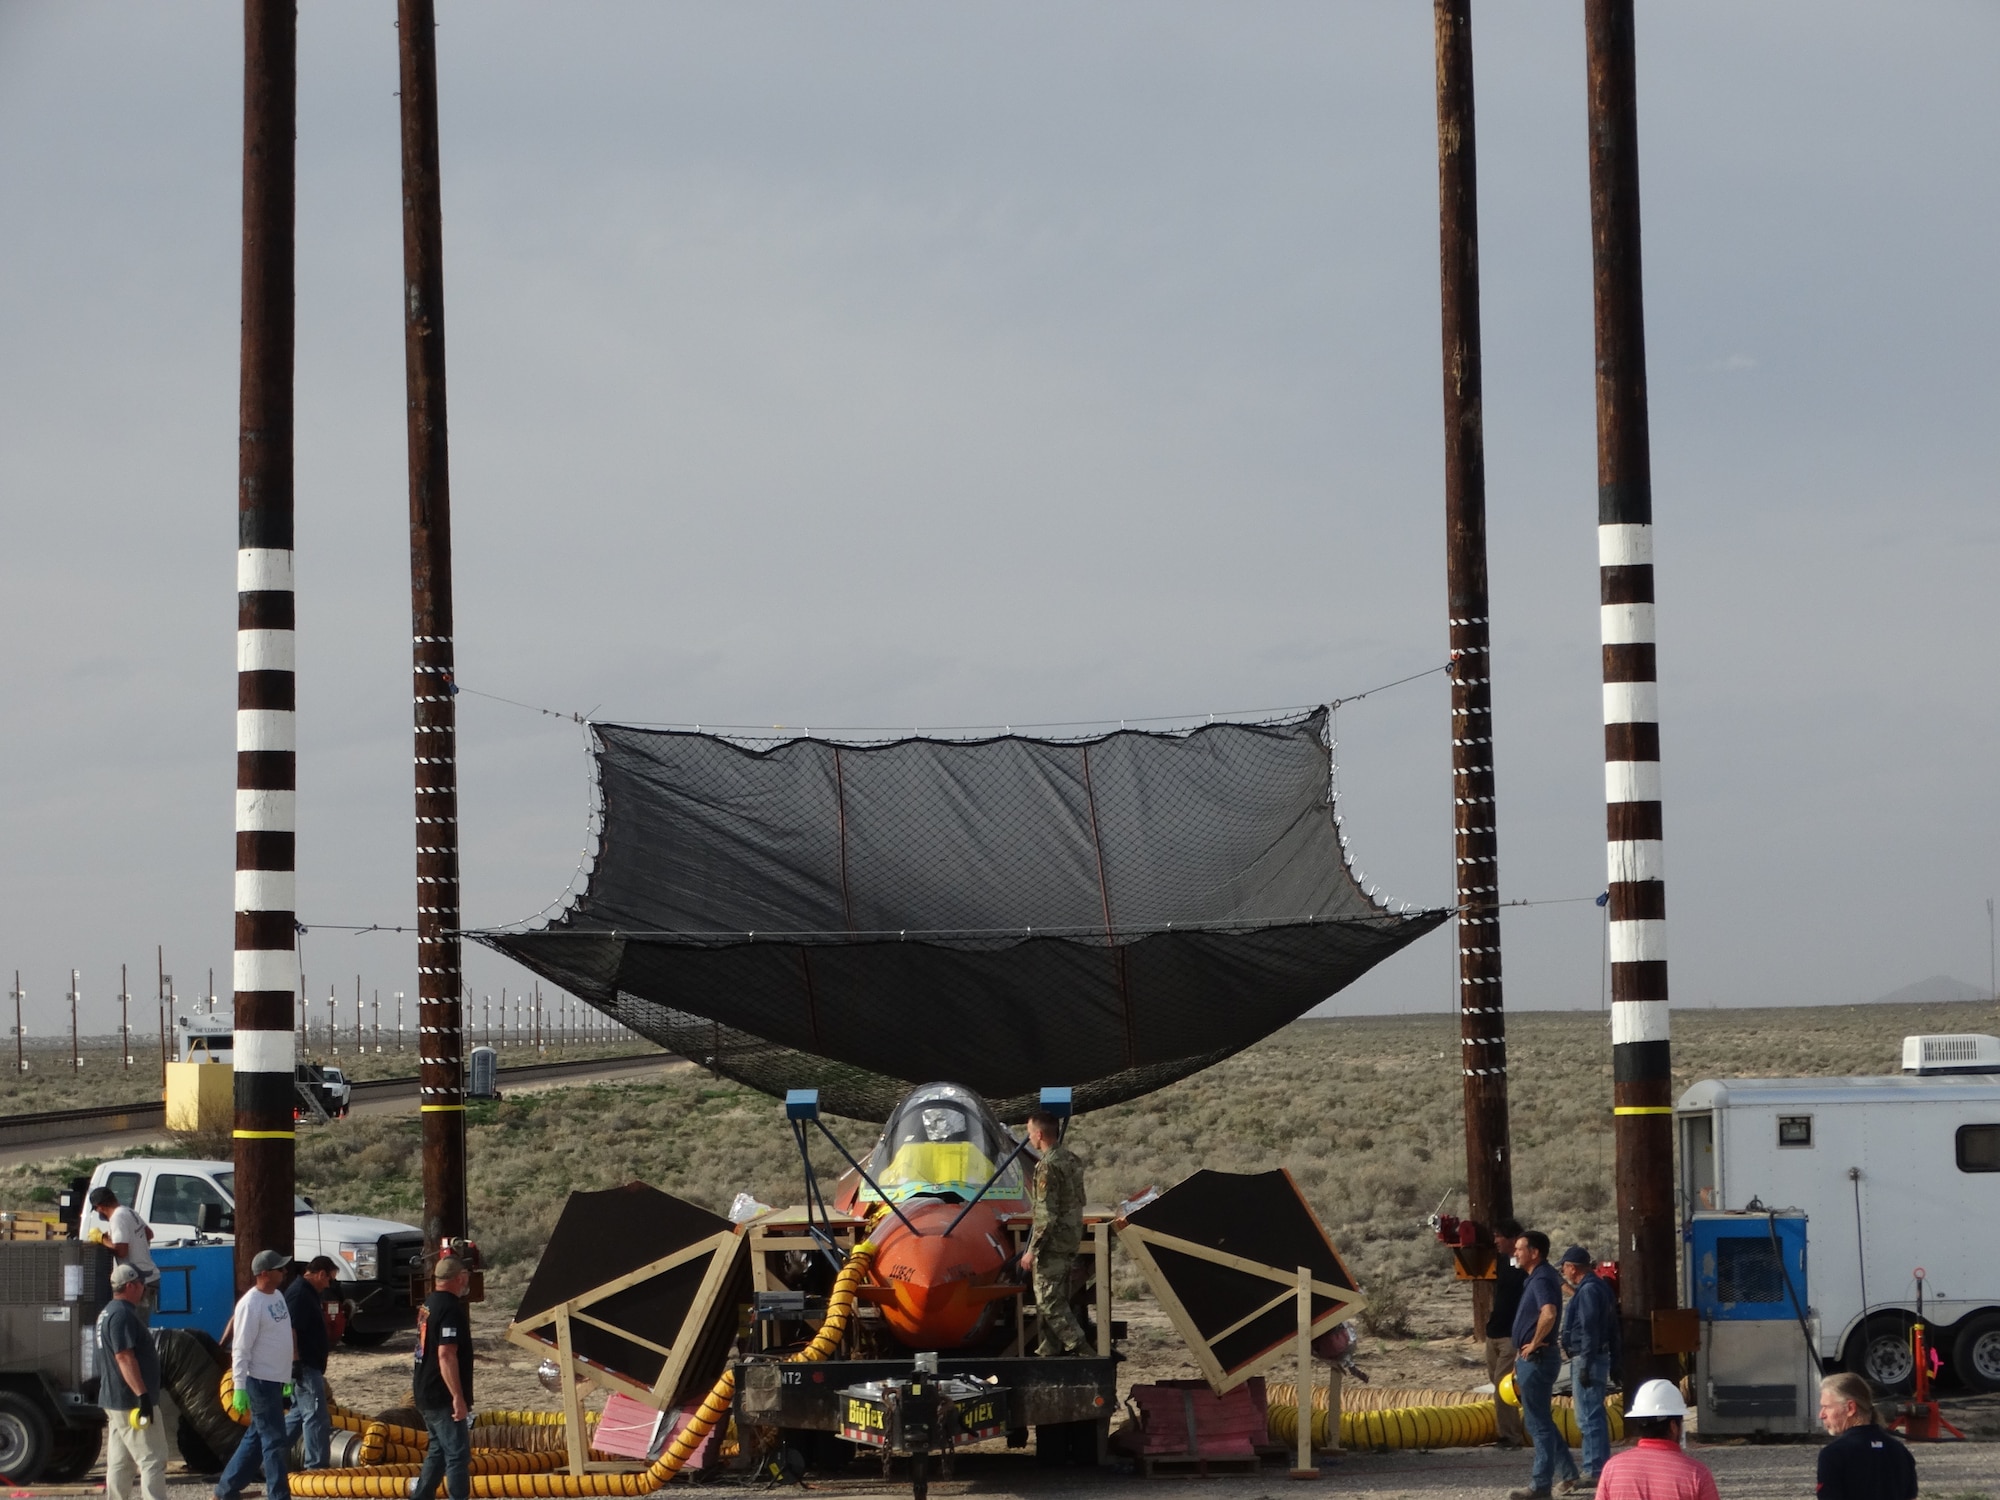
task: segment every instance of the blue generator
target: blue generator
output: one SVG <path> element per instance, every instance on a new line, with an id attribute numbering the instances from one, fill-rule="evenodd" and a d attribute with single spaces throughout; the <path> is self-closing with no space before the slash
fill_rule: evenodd
<path id="1" fill-rule="evenodd" d="M 198 1242 L 164 1245 L 153 1250 L 154 1263 L 161 1273 L 159 1306 L 150 1323 L 153 1328 L 198 1329 L 218 1340 L 228 1325 L 235 1302 L 233 1242 Z"/>
<path id="2" fill-rule="evenodd" d="M 1697 1211 L 1689 1225 L 1685 1263 L 1686 1303 L 1698 1312 L 1702 1332 L 1695 1379 L 1699 1430 L 1703 1438 L 1743 1434 L 1805 1434 L 1817 1430 L 1817 1377 L 1810 1340 L 1817 1341 L 1816 1317 L 1808 1299 L 1806 1216 L 1794 1210 L 1774 1212 Z"/>

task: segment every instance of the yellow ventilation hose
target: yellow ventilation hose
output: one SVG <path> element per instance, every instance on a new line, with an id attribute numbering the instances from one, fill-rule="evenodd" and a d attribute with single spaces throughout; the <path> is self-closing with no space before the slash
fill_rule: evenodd
<path id="1" fill-rule="evenodd" d="M 504 1472 L 480 1466 L 480 1458 L 474 1458 L 470 1491 L 474 1500 L 564 1500 L 568 1497 L 637 1497 L 663 1487 L 676 1475 L 730 1408 L 735 1386 L 735 1371 L 725 1370 L 691 1419 L 654 1464 L 641 1473 L 573 1475 L 512 1469 Z M 393 1464 L 376 1467 L 294 1472 L 290 1477 L 290 1493 L 299 1497 L 336 1497 L 340 1500 L 408 1500 L 410 1482 L 419 1473 L 415 1466 Z M 838 1274 L 828 1300 L 826 1316 L 812 1341 L 792 1357 L 792 1362 L 820 1362 L 830 1357 L 839 1347 L 856 1313 L 859 1285 L 874 1256 L 873 1246 L 863 1243 L 852 1252 Z M 555 1458 L 555 1467 L 566 1461 L 560 1453 L 525 1453 L 504 1455 L 523 1462 Z M 502 1458 L 499 1450 L 481 1450 L 484 1457 Z M 509 1417 L 520 1418 L 528 1414 L 508 1412 Z"/>
<path id="2" fill-rule="evenodd" d="M 1475 1446 L 1491 1442 L 1496 1438 L 1496 1418 L 1491 1398 L 1471 1393 L 1410 1392 L 1412 1396 L 1443 1398 L 1439 1403 L 1353 1410 L 1343 1408 L 1340 1418 L 1340 1447 L 1379 1450 Z M 1293 1447 L 1297 1433 L 1296 1393 L 1293 1385 L 1272 1385 L 1268 1390 L 1267 1425 L 1272 1442 Z M 1317 1449 L 1333 1447 L 1324 1391 L 1315 1391 L 1311 1441 Z M 1571 1402 L 1560 1398 L 1552 1404 L 1552 1416 L 1569 1446 L 1578 1447 L 1582 1441 Z M 1605 1403 L 1612 1442 L 1623 1441 L 1622 1398 L 1614 1395 Z"/>

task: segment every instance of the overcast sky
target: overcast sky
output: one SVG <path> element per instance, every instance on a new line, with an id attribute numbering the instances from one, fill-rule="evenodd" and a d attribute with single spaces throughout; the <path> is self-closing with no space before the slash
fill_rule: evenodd
<path id="1" fill-rule="evenodd" d="M 460 681 L 470 689 L 563 710 L 650 721 L 855 726 L 1033 723 L 1305 705 L 1438 665 L 1445 651 L 1431 7 L 1419 3 L 528 4 L 444 3 L 439 44 Z M 1996 153 L 1992 118 L 2000 10 L 1988 4 L 1675 3 L 1639 7 L 1639 107 L 1657 546 L 1672 996 L 1679 1006 L 1865 1000 L 1937 972 L 1985 984 L 1996 857 Z M 86 1031 L 112 1025 L 120 962 L 148 996 L 156 943 L 185 996 L 230 966 L 241 16 L 232 5 L 0 2 L 0 747 L 0 975 L 20 968 L 32 1029 L 55 1023 L 71 966 L 82 969 Z M 409 923 L 413 901 L 395 7 L 307 0 L 301 13 L 297 411 L 301 913 L 307 923 Z M 1506 899 L 1590 898 L 1604 886 L 1588 202 L 1581 4 L 1482 5 L 1475 20 L 1501 881 Z M 585 840 L 586 785 L 578 726 L 470 695 L 461 698 L 465 911 L 475 925 L 525 917 L 561 894 Z M 1434 676 L 1340 711 L 1340 787 L 1359 865 L 1394 897 L 1441 905 L 1452 897 L 1446 686 Z M 1507 914 L 1508 1004 L 1598 1006 L 1603 916 L 1587 899 Z M 304 941 L 308 988 L 414 990 L 411 940 L 314 930 Z M 1453 963 L 1439 932 L 1355 985 L 1339 1010 L 1447 1009 Z M 469 949 L 475 989 L 518 988 L 524 971 Z"/>

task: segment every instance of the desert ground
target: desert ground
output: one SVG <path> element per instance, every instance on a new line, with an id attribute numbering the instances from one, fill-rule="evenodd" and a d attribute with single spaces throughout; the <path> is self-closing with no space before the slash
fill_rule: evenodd
<path id="1" fill-rule="evenodd" d="M 71 1038 L 30 1037 L 21 1052 L 26 1068 L 17 1070 L 11 1051 L 0 1055 L 0 1116 L 160 1100 L 164 1086 L 159 1035 L 141 1033 L 135 1025 L 129 1051 L 121 1058 L 117 1035 L 80 1037 L 77 1048 L 77 1066 L 72 1066 Z M 321 1027 L 314 1026 L 311 1044 L 300 1053 L 301 1059 L 339 1067 L 351 1081 L 414 1076 L 418 1067 L 413 1006 L 408 1034 L 399 1048 L 391 1029 L 385 1031 L 379 1053 L 371 1036 L 358 1047 L 350 1029 L 332 1044 Z M 658 1050 L 645 1041 L 587 1042 L 549 1038 L 539 1048 L 530 1040 L 501 1047 L 497 1027 L 494 1042 L 502 1069 L 532 1063 L 573 1061 Z M 469 1045 L 478 1046 L 484 1039 L 476 1026 L 469 1035 Z"/>
<path id="2" fill-rule="evenodd" d="M 1470 1297 L 1423 1223 L 1433 1210 L 1463 1208 L 1457 1021 L 1452 1015 L 1305 1020 L 1206 1072 L 1138 1101 L 1079 1117 L 1071 1129 L 1095 1201 L 1110 1203 L 1153 1184 L 1165 1189 L 1200 1166 L 1249 1171 L 1284 1165 L 1299 1182 L 1371 1298 L 1356 1363 L 1377 1386 L 1472 1389 L 1486 1379 L 1470 1329 Z M 491 1267 L 483 1324 L 496 1334 L 526 1283 L 568 1192 L 642 1180 L 721 1212 L 742 1191 L 770 1205 L 797 1201 L 800 1185 L 795 1149 L 773 1100 L 685 1063 L 632 1082 L 604 1082 L 519 1094 L 469 1111 L 469 1183 L 474 1233 Z M 1562 1242 L 1608 1247 L 1614 1234 L 1608 1025 L 1599 1013 L 1521 1013 L 1508 1018 L 1518 1216 Z M 1903 1034 L 1920 1031 L 1996 1031 L 2000 1020 L 1987 1005 L 1881 1006 L 1676 1012 L 1676 1087 L 1707 1077 L 1895 1072 Z M 298 1180 L 322 1207 L 416 1221 L 421 1203 L 416 1117 L 398 1114 L 356 1118 L 299 1136 Z M 1125 1378 L 1134 1382 L 1196 1373 L 1131 1262 L 1119 1257 L 1117 1314 L 1129 1324 Z M 341 1401 L 362 1410 L 401 1404 L 409 1387 L 406 1340 L 378 1351 L 341 1351 L 330 1374 Z M 489 1337 L 479 1365 L 481 1407 L 552 1406 L 529 1356 Z M 80 1157 L 0 1170 L 0 1205 L 31 1207 L 95 1163 Z M 192 1140 L 157 1148 L 162 1154 L 226 1155 L 227 1141 Z M 2000 1434 L 1990 1398 L 1965 1411 L 1981 1432 Z M 854 1150 L 872 1143 L 874 1126 L 833 1122 Z M 815 1164 L 832 1174 L 840 1164 L 828 1148 Z"/>

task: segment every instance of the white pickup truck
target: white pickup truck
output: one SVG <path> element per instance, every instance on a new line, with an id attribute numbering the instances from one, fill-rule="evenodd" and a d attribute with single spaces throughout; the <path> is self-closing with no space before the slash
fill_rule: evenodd
<path id="1" fill-rule="evenodd" d="M 335 1261 L 338 1294 L 348 1310 L 347 1340 L 358 1345 L 375 1345 L 416 1321 L 411 1285 L 422 1273 L 422 1232 L 413 1225 L 369 1217 L 320 1212 L 303 1196 L 295 1198 L 294 1257 L 302 1262 L 323 1254 Z M 101 1162 L 90 1181 L 91 1189 L 106 1185 L 152 1229 L 154 1247 L 172 1243 L 233 1238 L 234 1170 L 230 1162 L 161 1158 L 136 1158 Z M 86 1208 L 80 1232 L 83 1238 L 102 1222 Z"/>

